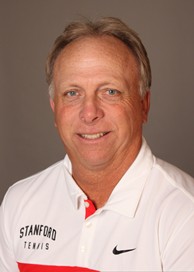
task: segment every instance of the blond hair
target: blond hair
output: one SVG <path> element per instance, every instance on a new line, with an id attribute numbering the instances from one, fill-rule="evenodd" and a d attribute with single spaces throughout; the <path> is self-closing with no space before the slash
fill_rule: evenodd
<path id="1" fill-rule="evenodd" d="M 148 89 L 150 89 L 151 85 L 151 72 L 150 63 L 145 48 L 136 32 L 130 28 L 118 18 L 110 17 L 106 17 L 94 22 L 89 20 L 77 21 L 73 22 L 68 25 L 60 36 L 56 39 L 49 55 L 48 56 L 46 66 L 46 76 L 47 82 L 49 86 L 49 93 L 52 98 L 54 96 L 53 79 L 53 71 L 55 62 L 60 53 L 65 47 L 67 45 L 73 41 L 82 38 L 90 36 L 103 36 L 105 35 L 112 36 L 120 40 L 128 47 L 135 57 L 139 65 L 140 79 L 140 95 L 143 97 Z"/>

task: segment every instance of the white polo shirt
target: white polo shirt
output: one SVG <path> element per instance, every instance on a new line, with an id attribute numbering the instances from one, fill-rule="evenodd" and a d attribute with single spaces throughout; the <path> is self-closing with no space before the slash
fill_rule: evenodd
<path id="1" fill-rule="evenodd" d="M 194 179 L 168 163 L 155 158 L 144 140 L 143 145 L 135 161 L 114 189 L 109 199 L 102 209 L 95 210 L 85 195 L 77 185 L 71 175 L 71 164 L 67 155 L 62 161 L 35 175 L 17 183 L 8 190 L 1 207 L 0 216 L 0 272 L 32 271 L 51 272 L 66 271 L 179 271 L 194 271 Z"/>

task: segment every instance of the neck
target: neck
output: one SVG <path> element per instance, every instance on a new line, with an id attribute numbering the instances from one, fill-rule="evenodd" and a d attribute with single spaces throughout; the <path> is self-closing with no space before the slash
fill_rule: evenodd
<path id="1" fill-rule="evenodd" d="M 73 172 L 73 176 L 78 185 L 84 192 L 88 197 L 89 199 L 93 201 L 94 205 L 98 208 L 102 207 L 105 204 L 114 188 L 122 177 L 122 173 L 118 175 L 118 171 L 113 170 L 108 173 L 108 171 L 88 171 L 90 170 L 75 171 L 79 169 L 77 169 Z"/>

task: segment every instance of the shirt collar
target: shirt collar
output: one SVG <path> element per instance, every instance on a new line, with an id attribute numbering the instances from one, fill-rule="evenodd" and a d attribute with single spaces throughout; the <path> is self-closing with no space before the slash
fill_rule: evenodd
<path id="1" fill-rule="evenodd" d="M 111 210 L 113 211 L 129 217 L 134 217 L 143 191 L 143 189 L 153 164 L 154 158 L 151 151 L 144 138 L 143 137 L 142 146 L 135 160 L 119 182 L 114 189 L 107 202 L 103 208 L 99 209 L 99 212 L 103 210 Z M 72 177 L 72 166 L 70 161 L 68 155 L 66 155 L 64 161 L 64 170 L 65 178 L 68 190 L 73 203 L 77 210 L 80 206 L 82 201 L 87 198 L 83 191 L 81 190 Z"/>
<path id="2" fill-rule="evenodd" d="M 72 165 L 70 160 L 67 154 L 64 159 L 64 172 L 65 180 L 69 194 L 75 208 L 78 209 L 80 208 L 81 204 L 81 202 L 85 199 L 87 199 L 87 197 L 81 189 L 77 184 L 73 178 L 72 175 Z"/>
<path id="3" fill-rule="evenodd" d="M 154 157 L 151 151 L 144 138 L 143 137 L 142 146 L 137 157 L 133 163 L 116 186 L 113 191 L 103 209 L 114 211 L 130 218 L 134 217 L 138 207 L 142 194 L 145 185 L 147 180 L 154 161 Z"/>

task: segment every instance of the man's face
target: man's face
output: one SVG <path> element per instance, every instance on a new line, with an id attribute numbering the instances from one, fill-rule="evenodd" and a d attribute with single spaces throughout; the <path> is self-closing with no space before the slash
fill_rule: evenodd
<path id="1" fill-rule="evenodd" d="M 149 107 L 149 94 L 142 99 L 139 94 L 139 72 L 136 60 L 125 44 L 113 37 L 105 36 L 103 37 L 90 37 L 81 39 L 73 42 L 66 46 L 55 61 L 53 81 L 55 92 L 54 99 L 50 102 L 55 115 L 55 123 L 65 147 L 65 149 L 70 158 L 73 165 L 80 165 L 91 170 L 100 169 L 114 165 L 118 165 L 126 160 L 133 161 L 139 150 L 141 145 L 142 133 L 142 123 L 147 120 L 147 115 Z"/>

